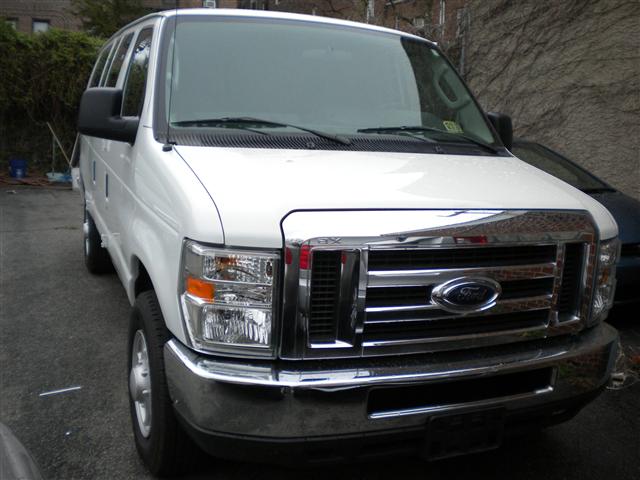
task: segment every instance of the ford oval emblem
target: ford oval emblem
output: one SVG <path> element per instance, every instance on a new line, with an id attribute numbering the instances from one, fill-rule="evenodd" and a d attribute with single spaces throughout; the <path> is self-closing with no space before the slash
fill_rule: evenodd
<path id="1" fill-rule="evenodd" d="M 431 294 L 431 301 L 445 310 L 456 313 L 470 313 L 486 310 L 494 306 L 501 292 L 501 287 L 499 283 L 492 279 L 483 277 L 462 277 L 447 281 L 434 287 Z"/>

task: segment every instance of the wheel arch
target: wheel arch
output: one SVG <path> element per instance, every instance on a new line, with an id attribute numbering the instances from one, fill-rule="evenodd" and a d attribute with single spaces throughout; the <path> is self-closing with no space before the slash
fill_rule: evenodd
<path id="1" fill-rule="evenodd" d="M 137 257 L 137 256 L 133 256 L 133 267 L 132 271 L 134 272 L 133 291 L 133 296 L 134 300 L 140 293 L 150 290 L 155 290 L 153 283 L 146 267 L 142 261 Z"/>
<path id="2" fill-rule="evenodd" d="M 170 259 L 172 255 L 163 249 L 158 249 L 158 245 L 151 247 L 148 243 L 134 241 L 133 250 L 129 258 L 130 277 L 126 283 L 126 291 L 130 304 L 133 305 L 140 294 L 151 290 L 155 292 L 168 330 L 176 337 L 183 342 L 187 342 L 187 334 L 182 319 L 179 303 L 177 284 L 178 268 Z M 154 262 L 155 258 L 162 259 Z M 179 257 L 179 253 L 175 254 Z"/>

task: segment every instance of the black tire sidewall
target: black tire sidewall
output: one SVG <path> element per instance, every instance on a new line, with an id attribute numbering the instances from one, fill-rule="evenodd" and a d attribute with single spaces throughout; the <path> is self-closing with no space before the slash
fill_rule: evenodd
<path id="1" fill-rule="evenodd" d="M 145 338 L 149 360 L 151 387 L 151 425 L 149 437 L 145 438 L 139 428 L 135 406 L 130 390 L 128 394 L 131 418 L 136 447 L 140 455 L 151 472 L 157 475 L 170 475 L 178 472 L 180 468 L 180 451 L 187 439 L 177 422 L 168 391 L 164 366 L 164 345 L 171 337 L 165 325 L 155 292 L 149 291 L 140 294 L 137 298 L 132 311 L 128 335 L 127 380 L 131 369 L 133 340 L 137 331 L 141 329 Z"/>
<path id="2" fill-rule="evenodd" d="M 153 376 L 153 368 L 151 365 L 151 352 L 149 352 L 149 345 L 140 312 L 135 305 L 131 315 L 129 327 L 128 342 L 127 369 L 127 380 L 129 380 L 129 376 L 131 372 L 133 342 L 135 335 L 138 330 L 142 330 L 147 346 L 149 356 L 151 375 L 152 401 L 152 423 L 149 437 L 145 438 L 140 431 L 138 424 L 136 408 L 131 393 L 130 388 L 127 389 L 132 424 L 136 447 L 141 457 L 146 458 L 151 454 L 151 442 L 154 426 L 154 420 L 153 407 L 156 401 L 153 397 L 155 392 L 155 388 Z"/>
<path id="3" fill-rule="evenodd" d="M 91 215 L 87 210 L 85 204 L 84 212 L 84 216 L 87 227 L 87 233 L 85 234 L 83 225 L 83 248 L 85 265 L 89 271 L 94 274 L 110 273 L 113 272 L 113 265 L 108 251 L 102 247 L 102 243 L 101 236 Z"/>

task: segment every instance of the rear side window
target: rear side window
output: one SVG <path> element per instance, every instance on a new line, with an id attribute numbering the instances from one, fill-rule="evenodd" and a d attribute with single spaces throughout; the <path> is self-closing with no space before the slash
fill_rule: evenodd
<path id="1" fill-rule="evenodd" d="M 114 46 L 110 50 L 109 56 L 108 56 L 105 67 L 100 78 L 99 85 L 100 87 L 104 86 L 106 80 L 107 74 L 110 68 L 115 52 L 117 48 L 116 47 L 117 43 L 115 41 L 113 45 Z"/>
<path id="2" fill-rule="evenodd" d="M 121 42 L 112 61 L 110 69 L 104 86 L 111 87 L 115 86 L 121 69 L 133 37 L 133 33 L 129 33 Z"/>
<path id="3" fill-rule="evenodd" d="M 139 116 L 141 112 L 143 104 L 145 92 L 148 67 L 153 30 L 152 28 L 146 28 L 141 30 L 137 38 L 131 58 L 124 91 L 123 107 L 122 112 L 122 116 Z"/>
<path id="4" fill-rule="evenodd" d="M 100 54 L 97 61 L 93 72 L 89 82 L 89 87 L 97 87 L 98 85 L 108 57 L 113 45 L 111 45 L 104 49 Z"/>

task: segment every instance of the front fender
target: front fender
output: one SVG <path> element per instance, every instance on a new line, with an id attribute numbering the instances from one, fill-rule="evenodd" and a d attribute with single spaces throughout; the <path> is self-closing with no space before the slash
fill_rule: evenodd
<path id="1" fill-rule="evenodd" d="M 142 263 L 148 273 L 158 298 L 167 327 L 178 339 L 186 343 L 187 339 L 181 316 L 178 294 L 178 287 L 180 276 L 182 244 L 185 238 L 216 244 L 224 244 L 222 225 L 214 202 L 191 169 L 175 151 L 162 151 L 162 145 L 153 139 L 150 129 L 142 128 L 137 143 L 140 153 L 135 156 L 130 187 L 134 200 L 127 227 L 123 233 L 123 242 L 126 246 L 128 263 L 131 274 L 124 284 L 131 304 L 135 301 L 135 287 Z"/>

